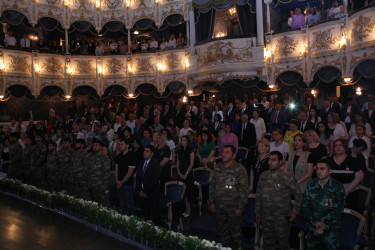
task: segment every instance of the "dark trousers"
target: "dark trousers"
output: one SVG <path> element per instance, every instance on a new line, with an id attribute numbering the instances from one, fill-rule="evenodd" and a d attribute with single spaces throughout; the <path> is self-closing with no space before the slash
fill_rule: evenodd
<path id="1" fill-rule="evenodd" d="M 145 198 L 147 199 L 142 198 L 137 195 L 137 198 L 142 211 L 142 214 L 144 218 L 144 220 L 151 220 L 157 225 L 161 225 L 161 222 L 159 210 L 159 201 L 160 197 L 158 196 L 152 196 Z"/>

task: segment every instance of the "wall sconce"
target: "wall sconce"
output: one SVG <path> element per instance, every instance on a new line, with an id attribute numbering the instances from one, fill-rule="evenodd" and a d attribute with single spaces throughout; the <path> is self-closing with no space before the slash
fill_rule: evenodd
<path id="1" fill-rule="evenodd" d="M 38 40 L 38 36 L 31 35 L 30 34 L 29 39 L 33 41 L 37 41 Z"/>
<path id="2" fill-rule="evenodd" d="M 98 66 L 97 71 L 98 71 L 98 75 L 101 76 L 103 72 L 103 70 L 101 66 Z"/>
<path id="3" fill-rule="evenodd" d="M 189 60 L 187 57 L 185 60 L 185 65 L 187 69 L 190 65 Z"/>
<path id="4" fill-rule="evenodd" d="M 4 95 L 0 95 L 0 99 L 3 99 L 4 97 Z"/>
<path id="5" fill-rule="evenodd" d="M 266 60 L 270 59 L 271 57 L 271 50 L 270 49 L 266 49 L 265 47 L 264 52 L 264 56 Z"/>
<path id="6" fill-rule="evenodd" d="M 311 89 L 311 94 L 315 97 L 317 94 L 317 92 L 313 89 L 312 91 Z"/>
<path id="7" fill-rule="evenodd" d="M 39 65 L 34 65 L 34 73 L 38 75 L 40 71 Z"/>
<path id="8" fill-rule="evenodd" d="M 219 31 L 216 36 L 216 38 L 224 37 L 225 35 L 223 32 Z"/>
<path id="9" fill-rule="evenodd" d="M 131 0 L 125 0 L 125 4 L 127 9 L 129 9 L 131 4 Z"/>
<path id="10" fill-rule="evenodd" d="M 307 45 L 305 44 L 303 44 L 300 50 L 300 54 L 303 56 L 306 54 L 307 50 Z"/>
<path id="11" fill-rule="evenodd" d="M 157 63 L 157 67 L 158 71 L 164 71 L 165 69 L 165 65 L 164 65 L 161 63 Z"/>
<path id="12" fill-rule="evenodd" d="M 131 73 L 133 72 L 133 70 L 131 66 L 128 66 L 128 72 Z"/>
<path id="13" fill-rule="evenodd" d="M 130 97 L 128 98 L 133 98 L 134 96 L 135 95 L 131 93 L 127 95 Z"/>
<path id="14" fill-rule="evenodd" d="M 342 48 L 340 47 L 345 47 L 347 43 L 347 37 L 346 36 L 342 36 L 338 43 L 339 43 L 339 47 Z"/>
<path id="15" fill-rule="evenodd" d="M 155 0 L 155 4 L 158 5 L 159 5 L 160 2 L 161 4 L 161 0 Z"/>
<path id="16" fill-rule="evenodd" d="M 68 75 L 72 75 L 73 73 L 73 69 L 69 66 L 71 65 L 67 65 L 66 67 L 66 71 Z"/>
<path id="17" fill-rule="evenodd" d="M 229 9 L 229 14 L 231 15 L 235 15 L 236 13 L 236 9 L 237 8 L 233 7 Z"/>
<path id="18" fill-rule="evenodd" d="M 356 95 L 360 96 L 361 94 L 362 96 L 362 91 L 360 87 L 357 87 L 356 90 Z"/>
<path id="19" fill-rule="evenodd" d="M 268 84 L 268 86 L 271 90 L 272 89 L 276 86 L 273 84 Z"/>
<path id="20" fill-rule="evenodd" d="M 96 0 L 95 3 L 96 9 L 100 9 L 101 5 L 101 0 Z"/>
<path id="21" fill-rule="evenodd" d="M 4 63 L 0 61 L 0 71 L 4 71 L 5 67 Z"/>
<path id="22" fill-rule="evenodd" d="M 191 95 L 193 94 L 193 91 L 192 90 L 188 90 L 188 94 Z"/>
<path id="23" fill-rule="evenodd" d="M 344 80 L 347 84 L 348 83 L 352 81 L 352 78 L 350 77 L 345 77 Z"/>
<path id="24" fill-rule="evenodd" d="M 135 30 L 133 33 L 133 34 L 138 35 L 139 33 L 139 31 Z"/>

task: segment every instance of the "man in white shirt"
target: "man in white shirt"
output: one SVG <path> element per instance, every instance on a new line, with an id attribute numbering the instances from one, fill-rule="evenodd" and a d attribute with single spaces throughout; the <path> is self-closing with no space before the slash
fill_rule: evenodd
<path id="1" fill-rule="evenodd" d="M 8 35 L 4 37 L 6 38 L 4 40 L 5 47 L 13 47 L 15 48 L 17 44 L 17 42 L 15 38 L 12 33 L 12 31 L 8 31 Z"/>
<path id="2" fill-rule="evenodd" d="M 121 116 L 117 115 L 116 117 L 116 121 L 113 126 L 114 131 L 117 132 L 119 127 L 121 127 Z"/>
<path id="3" fill-rule="evenodd" d="M 153 36 L 151 39 L 150 45 L 150 49 L 151 51 L 155 51 L 158 47 L 158 43 Z"/>
<path id="4" fill-rule="evenodd" d="M 30 48 L 30 40 L 28 39 L 26 34 L 23 34 L 23 38 L 21 38 L 20 43 L 20 48 L 23 49 L 29 50 Z"/>
<path id="5" fill-rule="evenodd" d="M 134 130 L 135 124 L 135 117 L 136 117 L 134 113 L 130 113 L 129 116 L 129 120 L 126 122 L 127 126 L 131 128 L 132 133 L 132 135 Z"/>

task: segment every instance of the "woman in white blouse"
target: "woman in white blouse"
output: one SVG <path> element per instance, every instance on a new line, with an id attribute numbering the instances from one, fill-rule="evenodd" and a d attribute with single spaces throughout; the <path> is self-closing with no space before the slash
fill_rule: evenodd
<path id="1" fill-rule="evenodd" d="M 221 116 L 221 120 L 219 121 L 223 121 L 223 113 L 220 109 L 219 111 L 219 105 L 216 104 L 214 107 L 214 111 L 212 113 L 212 123 L 216 122 L 215 121 L 214 118 L 216 114 L 219 114 Z"/>
<path id="2" fill-rule="evenodd" d="M 327 128 L 330 144 L 330 155 L 334 154 L 333 153 L 333 142 L 337 139 L 345 139 L 347 138 L 347 134 L 346 134 L 344 129 L 340 123 L 339 115 L 338 114 L 334 112 L 330 112 L 327 117 Z"/>
<path id="3" fill-rule="evenodd" d="M 254 110 L 253 113 L 253 118 L 250 119 L 250 122 L 255 125 L 253 126 L 255 127 L 257 140 L 259 140 L 263 137 L 266 132 L 266 128 L 265 126 L 264 119 L 260 117 L 259 116 L 259 112 L 258 110 Z"/>

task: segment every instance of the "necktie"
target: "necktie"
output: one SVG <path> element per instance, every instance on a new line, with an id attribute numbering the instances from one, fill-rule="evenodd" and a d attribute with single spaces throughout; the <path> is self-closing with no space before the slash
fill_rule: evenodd
<path id="1" fill-rule="evenodd" d="M 278 111 L 276 111 L 273 121 L 274 125 L 275 124 L 277 123 Z"/>
<path id="2" fill-rule="evenodd" d="M 228 117 L 230 114 L 232 109 L 230 108 L 228 112 Z"/>
<path id="3" fill-rule="evenodd" d="M 243 137 L 246 129 L 246 125 L 247 124 L 243 123 L 241 136 L 241 140 L 243 140 Z"/>
<path id="4" fill-rule="evenodd" d="M 142 171 L 142 188 L 144 188 L 143 182 L 143 178 L 146 171 L 148 165 L 148 161 L 145 160 L 144 165 Z"/>
<path id="5" fill-rule="evenodd" d="M 305 131 L 304 130 L 305 123 L 302 123 L 301 126 L 301 131 Z"/>

